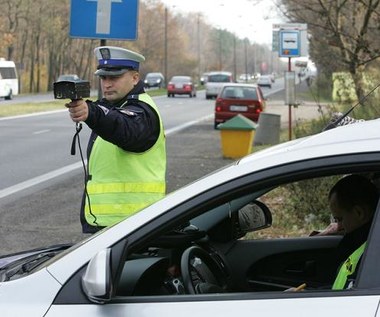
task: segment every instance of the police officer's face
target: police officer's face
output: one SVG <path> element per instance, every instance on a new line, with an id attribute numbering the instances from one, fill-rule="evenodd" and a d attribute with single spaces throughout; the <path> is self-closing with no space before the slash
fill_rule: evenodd
<path id="1" fill-rule="evenodd" d="M 108 100 L 109 102 L 114 103 L 120 100 L 126 96 L 133 88 L 137 84 L 139 80 L 139 73 L 131 70 L 119 76 L 100 76 L 101 80 L 101 85 L 104 98 Z"/>

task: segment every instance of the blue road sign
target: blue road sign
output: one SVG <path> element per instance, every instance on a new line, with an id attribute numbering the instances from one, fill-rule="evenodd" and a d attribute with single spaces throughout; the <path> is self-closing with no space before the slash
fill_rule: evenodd
<path id="1" fill-rule="evenodd" d="M 70 31 L 69 35 L 72 37 L 81 38 L 118 39 L 119 40 L 137 40 L 138 10 L 138 0 L 71 0 Z"/>
<path id="2" fill-rule="evenodd" d="M 299 57 L 300 55 L 300 32 L 297 30 L 292 31 L 286 30 L 281 30 L 280 33 L 280 52 L 279 56 L 282 57 Z"/>

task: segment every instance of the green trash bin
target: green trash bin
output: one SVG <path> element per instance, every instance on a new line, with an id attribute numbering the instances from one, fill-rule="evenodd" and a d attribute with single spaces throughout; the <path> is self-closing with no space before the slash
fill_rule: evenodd
<path id="1" fill-rule="evenodd" d="M 252 152 L 253 141 L 256 128 L 256 124 L 252 121 L 240 114 L 223 123 L 218 125 L 218 127 L 221 131 L 221 141 L 223 156 L 227 158 L 234 158 L 232 159 L 240 158 L 249 154 Z"/>

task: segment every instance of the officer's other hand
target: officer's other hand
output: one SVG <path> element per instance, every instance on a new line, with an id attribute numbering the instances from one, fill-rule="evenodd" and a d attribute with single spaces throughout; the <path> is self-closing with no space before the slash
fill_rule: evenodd
<path id="1" fill-rule="evenodd" d="M 70 118 L 71 116 L 72 121 L 76 122 L 85 121 L 88 117 L 88 106 L 86 102 L 82 99 L 78 100 L 75 100 L 70 102 L 65 105 L 69 110 Z"/>

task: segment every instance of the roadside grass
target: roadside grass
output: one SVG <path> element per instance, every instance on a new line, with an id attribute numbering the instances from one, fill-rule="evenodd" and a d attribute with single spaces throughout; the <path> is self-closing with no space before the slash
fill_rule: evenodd
<path id="1" fill-rule="evenodd" d="M 0 117 L 6 117 L 27 114 L 50 111 L 55 110 L 60 110 L 64 109 L 64 103 L 61 99 L 61 101 L 46 102 L 38 103 L 26 103 L 18 104 L 0 105 Z"/>

